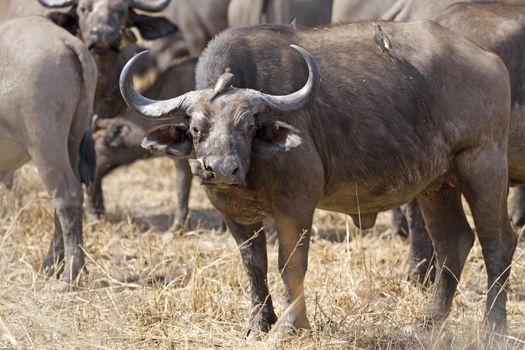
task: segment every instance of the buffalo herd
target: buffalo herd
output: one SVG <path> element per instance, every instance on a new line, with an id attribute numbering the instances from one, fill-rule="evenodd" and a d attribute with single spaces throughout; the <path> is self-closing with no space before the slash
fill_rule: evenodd
<path id="1" fill-rule="evenodd" d="M 414 281 L 434 283 L 431 307 L 424 324 L 440 327 L 450 310 L 457 285 L 475 236 L 463 209 L 462 198 L 469 204 L 489 279 L 484 322 L 489 330 L 505 333 L 507 325 L 506 305 L 510 268 L 518 240 L 511 223 L 520 228 L 525 220 L 525 139 L 525 1 L 380 0 L 2 0 L 0 6 L 0 180 L 9 188 L 15 169 L 32 160 L 53 200 L 55 232 L 42 268 L 50 275 L 60 275 L 59 290 L 66 290 L 76 284 L 85 264 L 82 232 L 84 188 L 87 195 L 86 211 L 99 217 L 105 214 L 102 186 L 103 177 L 117 167 L 153 156 L 169 156 L 175 161 L 176 214 L 173 228 L 180 230 L 187 219 L 191 179 L 196 176 L 238 245 L 250 285 L 252 309 L 248 339 L 259 339 L 274 326 L 278 335 L 309 328 L 304 291 L 313 215 L 316 208 L 348 214 L 361 230 L 374 226 L 378 212 L 396 209 L 396 230 L 410 233 L 410 276 Z M 267 280 L 266 235 L 262 223 L 272 219 L 277 232 L 279 269 L 285 287 L 286 315 L 278 324 Z M 152 84 L 136 89 L 132 78 L 135 74 L 152 78 Z M 518 187 L 515 199 L 507 209 L 509 185 Z"/>

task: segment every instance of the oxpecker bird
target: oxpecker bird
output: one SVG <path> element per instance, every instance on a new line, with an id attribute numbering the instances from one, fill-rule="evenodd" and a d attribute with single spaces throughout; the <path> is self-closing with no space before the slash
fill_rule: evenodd
<path id="1" fill-rule="evenodd" d="M 381 56 L 384 52 L 388 53 L 391 58 L 392 56 L 393 51 L 392 46 L 390 40 L 379 24 L 373 22 L 373 26 L 375 30 L 374 34 L 374 38 L 377 45 L 380 49 L 380 51 L 379 55 Z"/>
<path id="2" fill-rule="evenodd" d="M 220 94 L 230 88 L 232 85 L 234 77 L 234 74 L 231 73 L 231 69 L 230 68 L 226 68 L 224 73 L 219 77 L 215 85 L 213 93 L 211 100 L 212 100 Z"/>

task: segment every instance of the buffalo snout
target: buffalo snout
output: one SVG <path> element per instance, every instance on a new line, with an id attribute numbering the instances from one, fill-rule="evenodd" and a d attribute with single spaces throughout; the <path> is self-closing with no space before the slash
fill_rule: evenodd
<path id="1" fill-rule="evenodd" d="M 120 42 L 120 32 L 108 26 L 95 26 L 89 30 L 89 37 L 86 41 L 90 48 L 107 48 L 118 49 Z"/>
<path id="2" fill-rule="evenodd" d="M 210 157 L 200 158 L 196 160 L 190 160 L 190 166 L 193 174 L 200 177 L 203 184 L 230 185 L 245 185 L 245 175 L 238 158 L 234 156 L 219 157 L 215 156 L 208 156 Z"/>

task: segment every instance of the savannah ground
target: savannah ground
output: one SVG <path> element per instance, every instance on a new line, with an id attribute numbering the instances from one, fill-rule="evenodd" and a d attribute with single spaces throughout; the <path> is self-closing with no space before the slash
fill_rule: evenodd
<path id="1" fill-rule="evenodd" d="M 453 305 L 451 315 L 441 330 L 428 331 L 420 327 L 429 299 L 429 293 L 406 282 L 408 241 L 388 233 L 388 216 L 381 215 L 375 228 L 366 232 L 357 231 L 345 215 L 319 211 L 315 217 L 305 288 L 311 330 L 277 342 L 271 337 L 259 342 L 245 342 L 250 306 L 248 285 L 237 246 L 229 233 L 219 233 L 220 217 L 212 208 L 198 183 L 194 182 L 190 203 L 193 210 L 188 226 L 182 235 L 167 234 L 174 212 L 173 166 L 168 159 L 159 158 L 139 162 L 115 172 L 106 178 L 104 186 L 108 216 L 102 220 L 86 218 L 84 232 L 87 272 L 73 291 L 62 293 L 55 292 L 56 279 L 48 279 L 39 270 L 52 237 L 53 222 L 49 196 L 45 191 L 32 164 L 19 170 L 12 192 L 0 186 L 0 348 L 43 349 L 200 349 L 208 348 L 245 349 L 360 349 L 525 348 L 525 245 L 521 240 L 514 256 L 508 307 L 509 333 L 495 340 L 482 334 L 481 327 L 485 305 L 486 277 L 480 246 L 476 243 L 469 256 Z M 277 267 L 277 245 L 269 241 L 269 284 L 278 316 L 283 314 L 283 285 Z"/>

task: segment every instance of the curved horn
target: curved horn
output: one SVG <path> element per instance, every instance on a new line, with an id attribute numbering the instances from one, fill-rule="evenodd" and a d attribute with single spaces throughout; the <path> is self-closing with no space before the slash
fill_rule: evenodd
<path id="1" fill-rule="evenodd" d="M 75 0 L 38 0 L 39 3 L 43 6 L 49 8 L 62 8 L 75 5 L 78 2 Z"/>
<path id="2" fill-rule="evenodd" d="M 163 10 L 169 5 L 171 0 L 159 0 L 155 3 L 149 2 L 145 0 L 130 0 L 130 6 L 137 9 L 149 12 L 159 12 Z"/>
<path id="3" fill-rule="evenodd" d="M 160 101 L 147 98 L 135 91 L 131 82 L 131 77 L 133 68 L 139 61 L 145 57 L 148 51 L 142 51 L 129 60 L 121 72 L 119 84 L 122 96 L 127 105 L 137 113 L 149 119 L 171 119 L 179 115 L 184 115 L 186 109 L 192 105 L 200 94 L 198 91 L 191 91 L 183 95 L 171 99 Z"/>
<path id="4" fill-rule="evenodd" d="M 314 89 L 320 82 L 320 71 L 316 59 L 308 51 L 301 47 L 296 45 L 291 45 L 291 47 L 299 52 L 303 57 L 307 64 L 309 73 L 308 79 L 305 85 L 299 90 L 288 95 L 277 96 L 273 95 L 265 94 L 255 90 L 251 90 L 250 93 L 255 95 L 254 98 L 261 98 L 266 106 L 271 109 L 282 112 L 288 112 L 295 111 L 302 108 L 308 101 Z"/>

